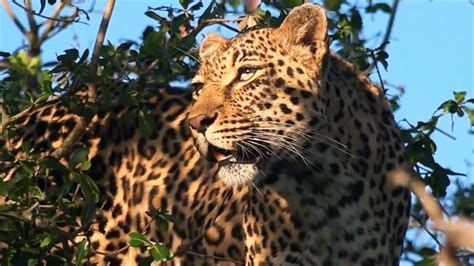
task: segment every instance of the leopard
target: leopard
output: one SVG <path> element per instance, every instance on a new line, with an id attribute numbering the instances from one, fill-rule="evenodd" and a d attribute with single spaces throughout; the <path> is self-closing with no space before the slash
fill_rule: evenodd
<path id="1" fill-rule="evenodd" d="M 324 8 L 314 4 L 304 4 L 293 9 L 279 27 L 252 29 L 229 39 L 212 32 L 203 39 L 199 48 L 200 67 L 192 81 L 194 90 L 156 89 L 142 107 L 152 115 L 154 126 L 150 137 L 140 133 L 138 121 L 122 119 L 139 108 L 119 105 L 94 115 L 79 142 L 90 147 L 88 155 L 92 167 L 87 172 L 97 185 L 103 198 L 99 216 L 87 232 L 91 252 L 87 263 L 99 265 L 136 265 L 151 257 L 146 248 L 131 248 L 128 243 L 130 232 L 141 232 L 152 241 L 168 247 L 173 255 L 164 265 L 398 265 L 410 212 L 410 191 L 390 181 L 389 177 L 393 171 L 409 169 L 400 133 L 383 91 L 350 63 L 329 49 L 328 22 Z M 62 146 L 68 135 L 81 118 L 58 97 L 33 109 L 9 126 L 9 130 L 19 132 L 17 139 L 0 141 L 9 150 L 17 149 L 28 140 L 34 153 L 45 156 Z M 174 219 L 160 230 L 147 213 L 151 210 L 161 210 L 170 214 Z M 0 175 L 6 182 L 15 178 L 15 168 Z M 61 185 L 61 176 L 51 176 L 57 187 Z M 6 169 L 8 162 L 0 162 L 1 169 Z"/>

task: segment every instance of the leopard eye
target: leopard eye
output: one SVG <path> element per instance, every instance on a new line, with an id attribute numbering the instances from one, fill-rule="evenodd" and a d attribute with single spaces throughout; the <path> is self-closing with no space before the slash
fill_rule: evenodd
<path id="1" fill-rule="evenodd" d="M 247 81 L 251 79 L 255 74 L 257 70 L 256 68 L 252 67 L 241 67 L 240 69 L 239 67 L 237 79 L 239 81 Z"/>
<path id="2" fill-rule="evenodd" d="M 203 87 L 203 83 L 197 82 L 193 83 L 192 82 L 191 86 L 193 93 L 192 92 L 193 96 L 193 99 L 196 100 L 198 98 Z"/>

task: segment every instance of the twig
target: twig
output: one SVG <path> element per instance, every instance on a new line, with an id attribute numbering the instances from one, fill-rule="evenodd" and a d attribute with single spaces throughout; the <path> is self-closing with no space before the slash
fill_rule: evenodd
<path id="1" fill-rule="evenodd" d="M 416 220 L 421 227 L 428 233 L 437 244 L 441 249 L 443 246 L 442 244 L 432 232 L 431 232 L 420 218 L 414 215 L 411 215 L 412 218 Z"/>
<path id="2" fill-rule="evenodd" d="M 65 4 L 63 1 L 60 1 L 56 6 L 55 10 L 51 16 L 47 18 L 48 20 L 46 27 L 41 35 L 39 42 L 42 43 L 48 38 L 49 34 L 53 27 L 56 20 L 63 8 L 64 8 Z"/>
<path id="3" fill-rule="evenodd" d="M 386 30 L 384 36 L 380 45 L 376 50 L 381 51 L 385 51 L 386 48 L 389 43 L 396 15 L 398 7 L 400 1 L 398 0 L 393 0 L 393 4 L 391 8 L 392 11 L 390 15 Z M 373 64 L 368 67 L 364 72 L 364 73 L 368 74 L 372 71 L 374 67 L 377 67 L 377 62 L 378 61 L 374 60 Z"/>
<path id="4" fill-rule="evenodd" d="M 438 127 L 434 127 L 434 131 L 435 130 L 449 138 L 453 140 L 456 140 L 456 137 L 455 137 L 443 130 Z"/>
<path id="5" fill-rule="evenodd" d="M 15 15 L 7 1 L 8 0 L 2 0 L 2 3 L 4 7 L 7 12 L 7 13 L 11 18 L 17 27 L 22 33 L 24 35 L 26 34 L 26 30 L 25 28 Z"/>
<path id="6" fill-rule="evenodd" d="M 94 48 L 89 68 L 90 73 L 95 76 L 97 71 L 98 66 L 98 62 L 100 51 L 102 48 L 105 37 L 106 32 L 108 27 L 115 3 L 115 0 L 108 0 L 105 9 L 99 29 L 94 47 Z M 94 92 L 94 95 L 88 95 L 94 98 L 96 97 L 96 92 Z"/>
<path id="7" fill-rule="evenodd" d="M 46 16 L 38 13 L 33 10 L 30 11 L 28 8 L 22 5 L 15 1 L 13 1 L 14 4 L 26 11 L 30 12 L 35 16 L 36 16 L 52 21 L 60 22 L 64 22 L 69 23 L 74 21 L 74 20 L 70 18 L 62 19 L 58 19 L 57 16 L 51 15 L 53 16 Z M 63 1 L 62 0 L 60 4 L 57 5 L 65 5 Z M 83 22 L 77 21 L 79 23 L 86 24 L 88 24 Z"/>
<path id="8" fill-rule="evenodd" d="M 399 3 L 399 0 L 393 0 L 392 11 L 392 12 L 390 15 L 386 30 L 381 45 L 380 44 L 379 50 L 384 51 L 390 40 L 390 37 L 392 32 L 395 19 Z"/>
<path id="9" fill-rule="evenodd" d="M 90 80 L 97 80 L 94 78 L 97 74 L 99 54 L 102 47 L 105 36 L 112 13 L 115 4 L 115 0 L 108 0 L 102 19 L 98 32 L 90 64 L 89 65 L 89 71 L 91 76 Z M 87 119 L 81 116 L 78 122 L 66 138 L 62 146 L 56 149 L 51 155 L 57 158 L 62 158 L 69 152 L 72 147 L 83 134 L 85 130 L 88 123 Z M 92 83 L 88 83 L 88 95 L 90 99 L 95 99 L 97 95 L 96 85 Z"/>
<path id="10" fill-rule="evenodd" d="M 437 258 L 439 262 L 445 265 L 460 265 L 455 253 L 457 249 L 461 248 L 474 249 L 474 222 L 463 218 L 445 217 L 441 208 L 435 198 L 425 191 L 425 185 L 419 178 L 414 176 L 406 171 L 399 170 L 391 172 L 388 176 L 391 183 L 397 186 L 404 186 L 410 189 L 420 201 L 424 210 L 428 216 L 433 221 L 434 227 L 445 232 L 446 238 L 446 243 Z"/>
<path id="11" fill-rule="evenodd" d="M 246 19 L 246 17 L 242 17 L 240 18 L 230 19 L 226 19 L 222 18 L 222 19 L 217 18 L 213 19 L 207 19 L 202 22 L 204 23 L 212 24 L 221 23 L 226 23 L 239 22 L 245 19 Z"/>
<path id="12" fill-rule="evenodd" d="M 378 67 L 377 60 L 375 56 L 375 54 L 373 50 L 371 50 L 371 56 L 373 60 L 373 65 L 375 66 L 378 77 L 382 88 L 383 94 L 385 97 L 386 91 L 384 85 L 384 83 L 382 79 L 380 71 Z"/>
<path id="13" fill-rule="evenodd" d="M 34 18 L 34 16 L 31 4 L 31 0 L 25 0 L 26 10 L 28 20 L 30 27 L 30 31 L 26 33 L 26 37 L 28 41 L 29 45 L 29 53 L 31 56 L 35 56 L 39 55 L 40 51 L 40 44 L 38 41 L 38 26 Z M 14 4 L 17 1 L 13 1 Z"/>
<path id="14" fill-rule="evenodd" d="M 7 125 L 16 120 L 22 117 L 31 111 L 35 106 L 34 104 L 29 107 L 13 116 L 9 117 L 8 117 L 5 112 L 5 117 L 8 119 L 3 120 L 2 118 L 2 122 L 0 126 L 0 135 L 4 131 Z"/>

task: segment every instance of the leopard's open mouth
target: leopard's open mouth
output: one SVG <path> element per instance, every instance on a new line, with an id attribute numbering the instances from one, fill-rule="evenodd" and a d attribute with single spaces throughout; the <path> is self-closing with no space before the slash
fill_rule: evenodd
<path id="1" fill-rule="evenodd" d="M 220 167 L 232 164 L 258 164 L 262 158 L 257 152 L 249 151 L 244 152 L 243 150 L 239 149 L 230 150 L 222 149 L 213 145 L 209 144 L 208 152 L 211 159 L 216 161 Z"/>

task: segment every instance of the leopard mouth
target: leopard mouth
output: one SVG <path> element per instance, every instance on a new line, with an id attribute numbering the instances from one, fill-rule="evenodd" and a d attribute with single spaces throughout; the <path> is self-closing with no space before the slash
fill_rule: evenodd
<path id="1" fill-rule="evenodd" d="M 262 161 L 262 157 L 254 152 L 248 152 L 244 153 L 241 149 L 226 150 L 215 146 L 211 144 L 209 144 L 208 152 L 209 154 L 208 158 L 218 163 L 219 166 L 222 167 L 234 164 L 252 164 L 257 165 Z"/>

